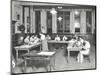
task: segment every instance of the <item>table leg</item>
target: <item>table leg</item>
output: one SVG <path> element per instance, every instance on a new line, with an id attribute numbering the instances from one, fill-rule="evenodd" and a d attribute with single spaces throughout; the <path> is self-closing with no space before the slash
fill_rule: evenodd
<path id="1" fill-rule="evenodd" d="M 48 71 L 51 71 L 52 66 L 51 66 L 50 62 L 48 66 Z"/>
<path id="2" fill-rule="evenodd" d="M 55 58 L 53 58 L 53 60 L 54 64 L 52 65 L 54 70 L 55 70 Z"/>
<path id="3" fill-rule="evenodd" d="M 26 72 L 27 63 L 27 59 L 24 59 L 24 72 Z"/>
<path id="4" fill-rule="evenodd" d="M 70 55 L 70 51 L 68 49 L 68 59 L 67 59 L 69 63 Z"/>
<path id="5" fill-rule="evenodd" d="M 51 72 L 52 69 L 55 70 L 55 58 L 52 58 L 52 63 L 50 59 L 49 61 L 49 66 Z"/>
<path id="6" fill-rule="evenodd" d="M 50 72 L 52 68 L 52 67 L 51 63 L 50 66 Z"/>
<path id="7" fill-rule="evenodd" d="M 48 63 L 49 63 L 47 67 L 47 71 L 51 71 L 52 65 L 50 60 L 49 58 Z"/>
<path id="8" fill-rule="evenodd" d="M 29 50 L 26 51 L 29 53 Z"/>
<path id="9" fill-rule="evenodd" d="M 41 44 L 40 47 L 40 52 L 42 49 L 41 48 Z"/>
<path id="10" fill-rule="evenodd" d="M 18 57 L 18 50 L 16 50 L 16 63 L 17 65 Z"/>
<path id="11" fill-rule="evenodd" d="M 51 69 L 50 63 L 48 66 L 47 64 L 47 70 L 48 72 L 52 70 Z"/>

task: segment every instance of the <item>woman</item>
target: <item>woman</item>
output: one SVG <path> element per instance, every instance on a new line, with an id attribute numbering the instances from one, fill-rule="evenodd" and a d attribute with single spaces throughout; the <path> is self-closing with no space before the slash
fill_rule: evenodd
<path id="1" fill-rule="evenodd" d="M 25 45 L 26 44 L 30 44 L 30 36 L 27 36 L 24 40 Z"/>
<path id="2" fill-rule="evenodd" d="M 69 42 L 68 46 L 74 47 L 76 42 L 77 41 L 75 37 L 73 37 Z"/>
<path id="3" fill-rule="evenodd" d="M 65 41 L 67 40 L 67 37 L 64 35 L 62 40 Z"/>
<path id="4" fill-rule="evenodd" d="M 33 34 L 30 38 L 30 42 L 34 42 L 34 36 Z"/>
<path id="5" fill-rule="evenodd" d="M 51 40 L 51 38 L 48 34 L 46 37 L 47 40 Z"/>
<path id="6" fill-rule="evenodd" d="M 91 48 L 89 41 L 84 40 L 86 41 L 83 42 L 83 46 L 82 49 L 78 55 L 77 60 L 78 58 L 78 62 L 82 63 L 84 59 L 83 56 L 85 55 L 89 55 L 90 51 L 90 46 Z"/>
<path id="7" fill-rule="evenodd" d="M 33 44 L 34 43 L 40 42 L 38 41 L 40 40 L 37 35 L 35 35 L 34 40 Z"/>
<path id="8" fill-rule="evenodd" d="M 55 38 L 56 41 L 60 41 L 61 40 L 59 36 L 57 34 Z"/>

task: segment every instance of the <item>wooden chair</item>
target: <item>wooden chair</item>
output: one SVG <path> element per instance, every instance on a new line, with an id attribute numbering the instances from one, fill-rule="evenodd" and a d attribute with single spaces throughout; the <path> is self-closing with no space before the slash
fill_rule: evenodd
<path id="1" fill-rule="evenodd" d="M 89 64 L 91 62 L 90 59 L 90 55 L 84 55 L 84 59 L 88 60 Z"/>

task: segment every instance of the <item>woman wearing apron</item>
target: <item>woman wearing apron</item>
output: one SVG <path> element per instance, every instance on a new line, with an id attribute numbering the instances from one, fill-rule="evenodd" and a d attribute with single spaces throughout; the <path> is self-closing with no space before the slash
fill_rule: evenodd
<path id="1" fill-rule="evenodd" d="M 45 34 L 41 33 L 40 34 L 40 38 L 42 42 L 42 51 L 48 51 L 48 45 L 47 40 L 45 36 Z"/>

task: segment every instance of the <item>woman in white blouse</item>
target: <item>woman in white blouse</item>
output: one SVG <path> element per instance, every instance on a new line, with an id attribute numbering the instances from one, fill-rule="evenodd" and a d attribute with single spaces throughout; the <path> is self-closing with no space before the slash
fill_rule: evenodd
<path id="1" fill-rule="evenodd" d="M 46 37 L 47 40 L 51 40 L 51 38 L 48 34 Z"/>
<path id="2" fill-rule="evenodd" d="M 65 41 L 67 40 L 67 37 L 64 35 L 62 40 Z"/>
<path id="3" fill-rule="evenodd" d="M 77 58 L 78 60 L 78 62 L 82 63 L 84 59 L 83 55 L 84 56 L 85 55 L 89 55 L 90 51 L 90 45 L 89 41 L 84 41 L 83 44 L 82 50 L 80 51 Z"/>
<path id="4" fill-rule="evenodd" d="M 33 34 L 30 38 L 30 42 L 34 42 L 34 36 Z"/>
<path id="5" fill-rule="evenodd" d="M 25 45 L 26 44 L 29 44 L 30 42 L 30 36 L 27 36 L 24 40 Z"/>
<path id="6" fill-rule="evenodd" d="M 40 42 L 38 41 L 40 40 L 37 35 L 35 35 L 34 40 L 33 44 L 34 43 Z"/>
<path id="7" fill-rule="evenodd" d="M 56 41 L 60 41 L 61 40 L 59 36 L 57 34 L 55 38 Z"/>

